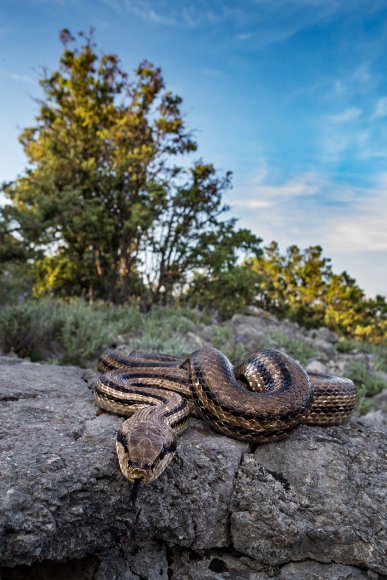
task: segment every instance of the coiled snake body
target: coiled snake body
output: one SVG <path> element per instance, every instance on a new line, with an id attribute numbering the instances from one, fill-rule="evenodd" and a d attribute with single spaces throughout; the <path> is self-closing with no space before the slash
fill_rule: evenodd
<path id="1" fill-rule="evenodd" d="M 149 483 L 158 477 L 173 458 L 176 448 L 176 437 L 186 429 L 189 415 L 193 413 L 203 418 L 217 431 L 239 440 L 260 443 L 283 439 L 302 423 L 313 425 L 341 425 L 350 418 L 356 402 L 356 387 L 350 379 L 306 371 L 290 356 L 275 350 L 266 350 L 253 354 L 235 368 L 223 353 L 212 347 L 195 351 L 188 359 L 155 353 L 135 351 L 127 355 L 117 351 L 108 351 L 101 355 L 97 368 L 104 373 L 98 380 L 95 387 L 95 398 L 99 407 L 106 411 L 129 417 L 122 425 L 117 434 L 116 447 L 121 470 L 128 480 L 135 483 L 136 491 L 140 482 Z"/>

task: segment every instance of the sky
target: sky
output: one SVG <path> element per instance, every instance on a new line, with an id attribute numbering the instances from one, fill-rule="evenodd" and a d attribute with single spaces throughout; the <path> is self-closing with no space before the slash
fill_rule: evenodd
<path id="1" fill-rule="evenodd" d="M 62 50 L 58 32 L 66 26 L 73 34 L 94 28 L 99 51 L 118 54 L 123 67 L 130 73 L 145 58 L 161 68 L 168 88 L 181 96 L 187 125 L 194 130 L 199 146 L 196 156 L 213 163 L 220 173 L 233 171 L 233 189 L 224 196 L 240 227 L 247 227 L 262 238 L 265 245 L 276 239 L 282 251 L 294 243 L 304 248 L 320 244 L 336 272 L 347 271 L 370 296 L 387 292 L 387 0 L 15 0 L 0 0 L 0 182 L 12 180 L 25 171 L 26 161 L 18 136 L 23 128 L 33 125 L 38 108 L 34 98 L 43 96 L 38 82 L 43 69 L 56 70 Z"/>

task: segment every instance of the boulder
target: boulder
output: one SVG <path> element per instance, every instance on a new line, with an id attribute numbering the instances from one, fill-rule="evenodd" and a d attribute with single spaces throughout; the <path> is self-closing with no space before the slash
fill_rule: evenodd
<path id="1" fill-rule="evenodd" d="M 306 366 L 305 368 L 307 371 L 314 372 L 327 373 L 328 370 L 326 365 L 324 364 L 320 361 L 316 359 L 312 359 Z"/>
<path id="2" fill-rule="evenodd" d="M 309 336 L 314 339 L 317 339 L 325 341 L 329 343 L 335 344 L 338 342 L 338 338 L 336 334 L 327 328 L 325 327 L 319 327 L 321 328 L 313 329 L 309 332 Z"/>
<path id="3" fill-rule="evenodd" d="M 121 474 L 115 452 L 115 435 L 122 418 L 107 414 L 97 415 L 92 392 L 85 380 L 83 369 L 25 362 L 0 356 L 0 461 L 1 467 L 0 498 L 0 579 L 61 577 L 92 578 L 96 580 L 144 578 L 293 578 L 374 578 L 387 573 L 383 503 L 385 499 L 385 443 L 380 428 L 356 418 L 343 428 L 322 428 L 302 427 L 286 440 L 255 448 L 212 432 L 203 422 L 193 418 L 190 429 L 180 438 L 175 460 L 154 483 L 142 488 L 135 509 L 129 503 L 130 485 Z"/>

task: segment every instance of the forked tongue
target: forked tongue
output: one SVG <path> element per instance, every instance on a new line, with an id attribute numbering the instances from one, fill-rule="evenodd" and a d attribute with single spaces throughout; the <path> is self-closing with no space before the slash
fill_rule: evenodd
<path id="1" fill-rule="evenodd" d="M 140 477 L 139 479 L 135 479 L 132 485 L 132 486 L 129 499 L 130 503 L 133 507 L 135 506 L 138 494 L 141 481 Z"/>

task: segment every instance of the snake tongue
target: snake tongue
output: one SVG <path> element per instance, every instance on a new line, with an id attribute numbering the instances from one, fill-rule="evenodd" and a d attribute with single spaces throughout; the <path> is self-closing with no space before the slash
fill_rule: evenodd
<path id="1" fill-rule="evenodd" d="M 140 485 L 141 483 L 141 479 L 135 479 L 133 483 L 130 495 L 129 500 L 132 506 L 135 506 L 139 490 Z"/>

